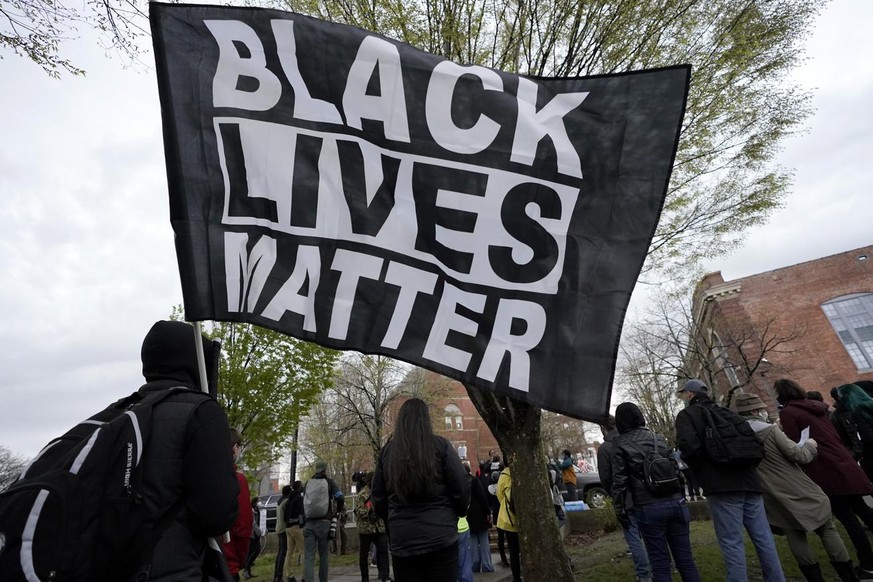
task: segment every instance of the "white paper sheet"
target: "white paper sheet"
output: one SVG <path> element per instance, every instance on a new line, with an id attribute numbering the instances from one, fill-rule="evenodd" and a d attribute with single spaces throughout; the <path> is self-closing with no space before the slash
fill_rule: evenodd
<path id="1" fill-rule="evenodd" d="M 798 442 L 798 445 L 803 446 L 805 443 L 809 438 L 810 431 L 810 427 L 807 427 L 802 430 L 800 438 Z"/>

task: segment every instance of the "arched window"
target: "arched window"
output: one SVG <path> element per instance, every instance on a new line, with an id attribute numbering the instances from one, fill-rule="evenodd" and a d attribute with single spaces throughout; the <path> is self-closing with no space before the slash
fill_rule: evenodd
<path id="1" fill-rule="evenodd" d="M 834 329 L 859 371 L 868 371 L 873 369 L 873 293 L 850 295 L 836 298 L 823 304 L 822 308 Z"/>
<path id="2" fill-rule="evenodd" d="M 445 407 L 445 422 L 446 430 L 463 430 L 463 417 L 460 408 L 454 404 L 450 404 Z"/>

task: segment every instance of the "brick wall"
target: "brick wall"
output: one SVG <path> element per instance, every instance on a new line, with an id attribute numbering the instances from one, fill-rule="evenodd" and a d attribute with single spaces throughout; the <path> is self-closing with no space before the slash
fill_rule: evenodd
<path id="1" fill-rule="evenodd" d="M 784 348 L 789 353 L 771 352 L 764 354 L 770 364 L 762 366 L 752 379 L 755 390 L 769 403 L 773 399 L 772 384 L 779 377 L 789 377 L 808 390 L 820 390 L 828 401 L 830 387 L 860 379 L 873 380 L 873 373 L 859 373 L 821 308 L 822 304 L 834 298 L 857 293 L 873 293 L 873 245 L 823 258 L 727 282 L 716 272 L 703 278 L 696 293 L 696 306 L 705 294 L 713 295 L 700 312 L 699 321 L 706 320 L 717 333 L 729 334 L 729 330 L 752 326 L 761 334 L 769 324 L 771 334 L 786 336 L 796 329 L 803 330 L 803 334 Z M 858 260 L 866 254 L 868 260 Z"/>

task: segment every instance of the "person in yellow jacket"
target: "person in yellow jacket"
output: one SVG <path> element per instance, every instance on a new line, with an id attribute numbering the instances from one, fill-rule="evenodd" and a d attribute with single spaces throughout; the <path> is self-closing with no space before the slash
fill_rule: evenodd
<path id="1" fill-rule="evenodd" d="M 514 505 L 512 501 L 512 484 L 511 471 L 508 463 L 500 475 L 496 489 L 496 495 L 500 505 L 500 510 L 498 515 L 497 528 L 504 531 L 508 545 L 510 557 L 510 565 L 513 577 L 513 582 L 521 582 L 520 567 L 520 553 L 518 531 L 518 520 L 513 510 Z"/>

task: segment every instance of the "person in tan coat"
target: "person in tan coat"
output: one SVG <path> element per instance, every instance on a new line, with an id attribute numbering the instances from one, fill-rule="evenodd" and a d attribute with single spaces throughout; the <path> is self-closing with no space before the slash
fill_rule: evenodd
<path id="1" fill-rule="evenodd" d="M 799 466 L 810 463 L 817 456 L 817 443 L 810 437 L 801 446 L 788 438 L 779 427 L 769 422 L 769 414 L 764 404 L 758 396 L 753 394 L 740 394 L 735 397 L 733 409 L 747 420 L 764 445 L 764 460 L 756 467 L 764 489 L 763 497 L 767 519 L 772 528 L 782 530 L 788 541 L 789 547 L 806 579 L 812 582 L 824 582 L 822 571 L 807 540 L 807 532 L 814 532 L 821 540 L 834 568 L 842 581 L 858 581 L 845 545 L 835 527 L 828 498 L 821 489 Z"/>

